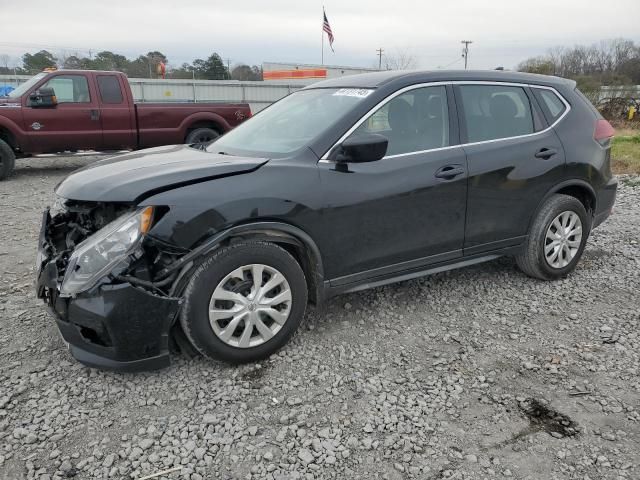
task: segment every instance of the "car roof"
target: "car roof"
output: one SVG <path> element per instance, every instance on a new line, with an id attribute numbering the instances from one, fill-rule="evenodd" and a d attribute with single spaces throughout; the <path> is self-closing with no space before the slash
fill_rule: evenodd
<path id="1" fill-rule="evenodd" d="M 398 70 L 394 71 L 384 71 L 344 76 L 319 82 L 309 85 L 304 89 L 325 88 L 376 88 L 393 82 L 404 85 L 443 81 L 476 81 L 509 82 L 528 84 L 537 84 L 549 86 L 570 86 L 576 84 L 572 80 L 551 76 L 518 72 L 491 70 L 439 70 L 431 71 Z"/>

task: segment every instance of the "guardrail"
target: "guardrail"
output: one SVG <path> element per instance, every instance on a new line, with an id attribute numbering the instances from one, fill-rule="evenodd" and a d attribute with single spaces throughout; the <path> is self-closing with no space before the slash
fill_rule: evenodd
<path id="1" fill-rule="evenodd" d="M 216 80 L 147 79 L 129 78 L 129 82 L 136 102 L 186 102 L 190 103 L 205 102 L 236 103 L 249 103 L 254 113 L 262 109 L 296 90 L 305 85 L 284 83 L 255 81 L 248 81 L 244 82 L 229 80 L 220 81 Z M 0 85 L 10 85 L 15 87 L 29 79 L 31 76 L 9 75 L 0 75 Z"/>

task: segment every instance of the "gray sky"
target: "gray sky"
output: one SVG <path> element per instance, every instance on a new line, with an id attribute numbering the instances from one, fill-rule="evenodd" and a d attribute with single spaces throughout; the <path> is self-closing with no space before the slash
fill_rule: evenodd
<path id="1" fill-rule="evenodd" d="M 320 63 L 321 44 L 322 2 L 315 0 L 181 0 L 124 1 L 66 0 L 52 3 L 44 0 L 0 0 L 0 53 L 10 54 L 15 62 L 24 51 L 36 51 L 45 47 L 55 53 L 65 49 L 67 53 L 109 50 L 132 57 L 150 50 L 163 51 L 173 66 L 204 57 L 214 51 L 236 63 L 258 64 L 267 61 Z M 493 68 L 500 65 L 510 69 L 527 57 L 542 54 L 550 47 L 561 45 L 590 44 L 604 39 L 624 37 L 640 43 L 640 0 L 534 0 L 425 0 L 419 1 L 325 0 L 324 4 L 335 38 L 335 53 L 331 53 L 325 40 L 325 64 L 371 67 L 377 64 L 376 49 L 381 47 L 390 53 L 404 51 L 415 57 L 419 68 L 460 67 L 461 39 L 474 40 L 469 51 L 470 68 Z"/>

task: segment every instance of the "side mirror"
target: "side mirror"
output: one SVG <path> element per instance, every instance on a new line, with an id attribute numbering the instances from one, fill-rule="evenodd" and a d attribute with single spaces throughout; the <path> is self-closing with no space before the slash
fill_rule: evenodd
<path id="1" fill-rule="evenodd" d="M 378 134 L 362 134 L 348 138 L 336 149 L 332 159 L 338 162 L 351 162 L 356 163 L 376 161 L 381 159 L 385 156 L 388 146 L 388 140 L 385 136 Z"/>
<path id="2" fill-rule="evenodd" d="M 55 107 L 58 102 L 53 88 L 43 88 L 31 93 L 29 96 L 29 106 L 36 108 L 40 108 Z"/>

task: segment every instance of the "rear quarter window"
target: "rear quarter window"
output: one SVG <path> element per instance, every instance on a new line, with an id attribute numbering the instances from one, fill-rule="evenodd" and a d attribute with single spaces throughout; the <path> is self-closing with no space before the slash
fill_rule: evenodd
<path id="1" fill-rule="evenodd" d="M 539 103 L 548 122 L 552 124 L 560 118 L 567 108 L 565 104 L 554 91 L 546 89 L 536 88 L 532 88 L 534 94 Z"/>

